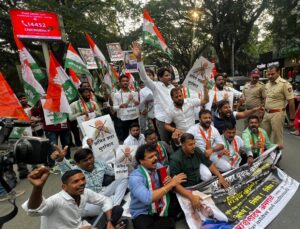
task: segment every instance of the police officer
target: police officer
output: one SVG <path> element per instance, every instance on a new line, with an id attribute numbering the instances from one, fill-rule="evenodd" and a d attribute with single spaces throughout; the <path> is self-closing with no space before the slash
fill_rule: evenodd
<path id="1" fill-rule="evenodd" d="M 262 122 L 262 126 L 266 131 L 271 139 L 271 132 L 273 136 L 272 142 L 276 144 L 283 144 L 283 129 L 285 117 L 285 110 L 286 102 L 288 102 L 288 106 L 290 117 L 290 124 L 292 126 L 295 114 L 295 109 L 294 96 L 292 86 L 289 82 L 282 78 L 279 74 L 279 66 L 270 66 L 267 70 L 267 75 L 269 82 L 265 86 L 265 92 L 266 96 L 265 105 L 265 112 L 264 117 Z"/>
<path id="2" fill-rule="evenodd" d="M 245 110 L 249 110 L 256 107 L 260 107 L 264 105 L 265 97 L 265 91 L 264 87 L 265 85 L 261 82 L 259 81 L 260 73 L 259 69 L 257 68 L 256 68 L 252 70 L 250 74 L 251 80 L 250 82 L 246 83 L 243 89 L 243 99 L 245 103 Z M 260 119 L 261 122 L 263 113 L 258 113 L 254 115 L 257 115 Z M 248 125 L 247 119 L 246 122 L 245 124 Z"/>

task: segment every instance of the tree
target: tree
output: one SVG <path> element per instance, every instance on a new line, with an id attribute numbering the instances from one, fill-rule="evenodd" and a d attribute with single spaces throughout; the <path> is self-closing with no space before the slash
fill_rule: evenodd
<path id="1" fill-rule="evenodd" d="M 1 57 L 0 64 L 0 68 L 8 75 L 16 75 L 15 64 L 19 64 L 17 49 L 14 42 L 12 28 L 9 14 L 9 10 L 13 8 L 38 11 L 46 11 L 55 12 L 59 14 L 63 20 L 67 41 L 72 43 L 76 47 L 88 47 L 88 43 L 85 39 L 84 32 L 89 32 L 93 37 L 99 47 L 107 57 L 107 52 L 106 43 L 120 41 L 121 37 L 120 30 L 122 25 L 117 23 L 118 19 L 136 15 L 140 8 L 134 0 L 127 0 L 121 1 L 115 0 L 105 1 L 83 0 L 50 0 L 46 1 L 40 0 L 29 0 L 25 1 L 15 0 L 5 0 L 0 2 L 1 15 L 0 16 L 1 21 L 0 26 L 0 53 Z M 24 41 L 25 46 L 27 47 L 40 66 L 45 66 L 40 42 Z M 64 42 L 48 42 L 50 48 L 54 53 L 58 60 L 62 62 L 67 46 Z M 12 72 L 7 72 L 8 67 L 14 70 Z"/>
<path id="2" fill-rule="evenodd" d="M 300 55 L 300 40 L 299 36 L 300 24 L 300 2 L 296 0 L 285 1 L 283 0 L 272 0 L 272 4 L 270 6 L 269 13 L 273 16 L 273 20 L 267 27 L 271 32 L 273 39 L 273 43 L 280 57 L 296 57 Z"/>

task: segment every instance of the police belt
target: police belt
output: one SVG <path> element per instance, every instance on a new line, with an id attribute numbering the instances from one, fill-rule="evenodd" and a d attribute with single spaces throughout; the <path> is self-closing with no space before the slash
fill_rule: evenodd
<path id="1" fill-rule="evenodd" d="M 268 113 L 274 113 L 283 111 L 287 110 L 284 108 L 280 109 L 266 109 L 265 111 Z"/>

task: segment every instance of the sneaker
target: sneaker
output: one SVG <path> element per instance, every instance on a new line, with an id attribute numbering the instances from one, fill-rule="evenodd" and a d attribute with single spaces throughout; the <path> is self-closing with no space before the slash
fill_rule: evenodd
<path id="1" fill-rule="evenodd" d="M 7 193 L 0 195 L 0 202 L 6 201 L 7 200 L 16 198 L 24 194 L 25 192 L 25 190 L 13 190 L 9 193 Z"/>
<path id="2" fill-rule="evenodd" d="M 60 175 L 60 170 L 58 165 L 54 165 L 52 168 L 51 166 L 50 173 L 58 175 L 59 173 Z"/>

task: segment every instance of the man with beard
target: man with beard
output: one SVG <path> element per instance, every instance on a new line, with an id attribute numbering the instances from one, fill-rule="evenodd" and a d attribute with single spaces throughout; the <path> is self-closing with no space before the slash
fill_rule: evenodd
<path id="1" fill-rule="evenodd" d="M 254 159 L 255 158 L 263 154 L 265 150 L 271 148 L 276 145 L 272 143 L 271 143 L 269 138 L 265 130 L 264 129 L 259 127 L 259 117 L 255 115 L 251 115 L 248 119 L 248 127 L 243 131 L 242 136 L 246 149 L 251 151 L 253 155 Z M 279 149 L 283 149 L 283 145 L 278 145 Z"/>
<path id="2" fill-rule="evenodd" d="M 107 229 L 113 229 L 120 217 L 119 211 L 116 215 L 112 210 L 112 205 L 111 201 L 108 197 L 85 188 L 86 182 L 85 177 L 81 170 L 71 170 L 66 172 L 62 177 L 62 191 L 46 199 L 43 196 L 43 188 L 49 176 L 49 170 L 45 167 L 40 167 L 29 174 L 28 179 L 32 185 L 33 189 L 29 198 L 21 207 L 31 216 L 41 216 L 41 228 L 45 229 L 49 228 L 53 229 L 68 228 L 75 228 L 84 229 L 91 228 L 91 225 L 86 221 L 81 219 L 81 214 L 87 203 L 92 203 L 96 205 L 102 206 L 102 210 L 105 212 L 107 221 Z"/>
<path id="3" fill-rule="evenodd" d="M 193 99 L 184 99 L 182 92 L 180 88 L 173 88 L 170 93 L 173 103 L 167 110 L 167 115 L 165 121 L 165 129 L 171 133 L 173 133 L 172 138 L 179 140 L 182 134 L 186 132 L 191 126 L 195 124 L 194 111 L 194 107 L 204 106 L 208 101 L 208 91 L 206 87 L 204 87 L 204 96 L 202 100 L 198 99 L 199 98 Z M 171 123 L 174 123 L 176 127 L 172 127 Z"/>
<path id="4" fill-rule="evenodd" d="M 163 141 L 158 141 L 158 137 L 155 131 L 150 129 L 149 129 L 145 132 L 145 136 L 146 144 L 153 146 L 157 151 L 159 153 L 157 154 L 158 162 L 163 165 L 169 165 L 169 158 L 170 156 L 173 152 L 172 148 L 165 142 Z"/>
<path id="5" fill-rule="evenodd" d="M 246 118 L 250 115 L 254 113 L 259 111 L 263 111 L 263 108 L 261 107 L 252 108 L 252 109 L 241 112 L 232 111 L 229 101 L 225 100 L 222 100 L 218 102 L 217 110 L 213 113 L 213 121 L 215 128 L 220 132 L 218 133 L 223 134 L 224 126 L 226 122 L 230 122 L 234 127 L 236 124 L 236 120 Z"/>
<path id="6" fill-rule="evenodd" d="M 212 119 L 211 111 L 203 109 L 199 112 L 199 117 L 200 123 L 198 124 L 193 125 L 192 127 L 188 129 L 187 133 L 194 135 L 196 143 L 196 145 L 203 153 L 204 151 L 205 156 L 216 164 L 217 161 L 218 163 L 217 153 L 223 149 L 224 149 L 224 147 L 222 139 L 218 131 L 215 127 L 211 125 Z"/>
<path id="7" fill-rule="evenodd" d="M 140 127 L 138 123 L 132 123 L 130 126 L 129 131 L 129 135 L 125 140 L 123 144 L 125 145 L 129 145 L 138 146 L 145 144 L 145 139 L 144 134 L 141 134 L 140 131 Z"/>
<path id="8" fill-rule="evenodd" d="M 231 107 L 233 107 L 233 101 L 234 97 L 237 97 L 238 98 L 242 96 L 242 93 L 234 89 L 233 87 L 229 87 L 225 86 L 226 82 L 222 74 L 219 74 L 214 77 L 215 83 L 215 85 L 211 91 L 210 89 L 209 96 L 209 102 L 206 106 L 206 109 L 211 110 L 215 110 L 219 101 L 223 100 L 227 100 L 231 102 L 230 103 Z"/>
<path id="9" fill-rule="evenodd" d="M 130 212 L 132 216 L 132 221 L 135 229 L 175 229 L 175 220 L 169 216 L 169 211 L 174 209 L 168 206 L 173 203 L 170 200 L 169 192 L 175 187 L 183 182 L 188 178 L 183 173 L 176 175 L 172 178 L 168 176 L 163 180 L 161 180 L 158 171 L 162 166 L 158 164 L 157 151 L 152 145 L 142 145 L 137 149 L 135 157 L 138 164 L 138 167 L 129 175 L 129 188 L 131 192 Z"/>
<path id="10" fill-rule="evenodd" d="M 165 142 L 169 143 L 170 139 L 170 134 L 166 131 L 164 127 L 166 116 L 167 108 L 172 102 L 170 95 L 170 90 L 175 87 L 171 83 L 171 73 L 170 69 L 166 68 L 162 68 L 158 70 L 157 74 L 159 81 L 155 81 L 151 80 L 149 76 L 146 73 L 144 65 L 142 59 L 142 52 L 140 44 L 136 42 L 133 42 L 132 47 L 133 47 L 132 51 L 137 58 L 140 77 L 145 84 L 145 86 L 149 88 L 153 93 L 154 105 L 154 116 L 156 120 L 156 125 L 161 140 L 165 141 Z"/>
<path id="11" fill-rule="evenodd" d="M 62 174 L 67 171 L 74 169 L 80 169 L 85 176 L 86 180 L 86 188 L 102 194 L 111 198 L 113 206 L 121 205 L 120 204 L 125 194 L 128 183 L 127 179 L 117 179 L 107 186 L 103 188 L 103 181 L 105 175 L 114 176 L 114 171 L 108 164 L 103 161 L 95 160 L 93 153 L 90 149 L 81 149 L 75 152 L 74 156 L 75 166 L 72 166 L 65 158 L 67 147 L 63 150 L 56 146 L 56 151 L 53 152 L 51 156 L 53 160 L 55 160 L 60 169 L 61 173 Z M 101 214 L 101 209 L 98 205 L 92 204 L 87 204 L 82 212 L 82 216 L 87 217 L 91 217 Z"/>
<path id="12" fill-rule="evenodd" d="M 184 188 L 200 184 L 201 182 L 206 181 L 212 179 L 212 173 L 219 178 L 219 182 L 224 188 L 228 188 L 229 186 L 228 182 L 224 178 L 213 163 L 203 155 L 203 153 L 195 144 L 195 139 L 193 135 L 188 133 L 184 133 L 181 137 L 180 141 L 182 147 L 171 156 L 170 165 L 170 176 L 176 176 L 177 174 L 184 173 L 187 177 L 187 181 L 180 184 L 175 187 L 175 191 L 190 201 L 192 206 L 196 210 L 201 210 L 202 204 L 202 199 L 198 195 L 194 195 L 191 191 Z"/>
<path id="13" fill-rule="evenodd" d="M 86 122 L 88 119 L 89 121 L 89 114 L 93 112 L 95 112 L 96 117 L 97 116 L 101 116 L 101 111 L 97 103 L 91 100 L 91 89 L 87 87 L 81 87 L 80 89 L 79 87 L 80 99 L 74 102 L 70 105 L 72 113 L 70 115 L 69 113 L 69 118 L 71 121 L 76 120 L 76 118 L 80 116 L 85 115 Z"/>
<path id="14" fill-rule="evenodd" d="M 226 171 L 237 168 L 241 165 L 242 159 L 242 157 L 247 157 L 247 161 L 250 166 L 252 165 L 253 161 L 253 156 L 251 150 L 245 148 L 242 138 L 236 135 L 236 127 L 231 124 L 232 123 L 227 122 L 224 127 L 224 132 L 222 136 L 221 136 L 223 140 L 224 144 L 224 148 L 222 151 L 218 152 L 218 162 L 217 166 L 220 170 L 225 172 Z"/>
<path id="15" fill-rule="evenodd" d="M 130 90 L 129 87 L 129 80 L 127 76 L 122 74 L 119 78 L 120 88 L 120 90 L 115 93 L 113 97 L 113 108 L 117 113 L 117 118 L 121 125 L 122 131 L 120 132 L 121 136 L 119 136 L 119 141 L 124 141 L 128 135 L 129 133 L 129 128 L 132 123 L 136 123 L 138 122 L 139 112 L 139 106 L 138 108 L 139 102 L 138 93 Z"/>

